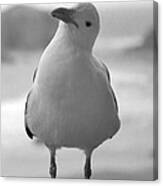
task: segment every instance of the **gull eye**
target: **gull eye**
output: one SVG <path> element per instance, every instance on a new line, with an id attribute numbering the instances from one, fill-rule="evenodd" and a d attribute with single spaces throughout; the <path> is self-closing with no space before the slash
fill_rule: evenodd
<path id="1" fill-rule="evenodd" d="M 89 21 L 86 21 L 85 23 L 86 27 L 89 27 L 93 24 Z"/>

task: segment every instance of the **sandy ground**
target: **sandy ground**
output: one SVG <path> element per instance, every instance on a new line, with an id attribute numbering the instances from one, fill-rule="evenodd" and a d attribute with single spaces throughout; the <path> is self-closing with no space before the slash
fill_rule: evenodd
<path id="1" fill-rule="evenodd" d="M 153 88 L 152 81 L 152 66 L 151 59 L 137 58 L 131 55 L 129 59 L 123 56 L 116 59 L 110 55 L 110 61 L 104 53 L 102 53 L 103 59 L 111 69 L 112 79 L 112 83 L 115 90 L 120 108 L 121 128 L 117 135 L 111 140 L 106 141 L 94 151 L 92 159 L 93 179 L 125 179 L 148 180 L 153 180 L 153 127 L 152 92 Z M 39 55 L 35 58 L 27 55 L 28 59 L 24 55 L 18 58 L 16 65 L 2 65 L 2 91 L 1 118 L 2 123 L 1 128 L 2 167 L 2 176 L 9 176 L 36 177 L 49 177 L 48 173 L 49 161 L 49 151 L 42 145 L 30 140 L 25 133 L 24 126 L 24 120 L 23 116 L 24 111 L 25 95 L 31 84 L 31 75 L 36 63 L 31 62 L 29 65 L 28 60 L 31 60 L 36 61 Z M 58 178 L 83 178 L 84 157 L 84 153 L 76 149 L 63 149 L 57 151 Z M 21 64 L 21 60 L 25 60 L 25 63 Z M 100 50 L 98 54 L 100 58 Z"/>

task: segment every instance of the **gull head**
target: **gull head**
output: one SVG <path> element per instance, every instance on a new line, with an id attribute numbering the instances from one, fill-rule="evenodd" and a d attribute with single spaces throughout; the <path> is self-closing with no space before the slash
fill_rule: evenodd
<path id="1" fill-rule="evenodd" d="M 99 16 L 97 11 L 94 5 L 90 3 L 81 3 L 76 6 L 72 8 L 58 8 L 52 11 L 52 16 L 62 21 L 66 30 L 67 31 L 72 42 L 79 47 L 85 50 L 92 50 L 94 43 L 99 32 L 100 25 L 99 20 Z"/>

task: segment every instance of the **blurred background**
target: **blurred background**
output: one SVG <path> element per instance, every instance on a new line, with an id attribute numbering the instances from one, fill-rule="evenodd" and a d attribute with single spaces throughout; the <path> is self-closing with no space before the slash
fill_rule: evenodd
<path id="1" fill-rule="evenodd" d="M 117 135 L 111 140 L 108 140 L 94 151 L 92 162 L 93 170 L 93 179 L 125 179 L 152 180 L 154 176 L 153 167 L 154 160 L 153 149 L 153 1 L 137 1 L 129 2 L 125 2 L 116 2 L 94 3 L 99 13 L 101 22 L 101 29 L 94 48 L 94 54 L 108 66 L 112 79 L 112 85 L 115 91 L 120 109 L 121 128 Z M 54 9 L 61 6 L 72 6 L 72 4 L 61 4 L 56 4 L 14 5 L 2 5 L 1 22 L 2 35 L 1 46 L 2 46 L 1 53 L 2 67 L 1 74 L 2 89 L 1 94 L 2 98 L 1 107 L 1 133 L 2 155 L 2 176 L 9 176 L 38 177 L 49 177 L 48 173 L 49 161 L 49 151 L 41 144 L 31 141 L 27 136 L 24 129 L 24 107 L 26 96 L 32 84 L 32 78 L 35 67 L 37 67 L 41 55 L 43 51 L 56 32 L 58 25 L 58 21 L 50 16 L 50 12 Z M 58 173 L 58 178 L 83 178 L 84 155 L 81 151 L 74 149 L 64 149 L 57 151 Z"/>

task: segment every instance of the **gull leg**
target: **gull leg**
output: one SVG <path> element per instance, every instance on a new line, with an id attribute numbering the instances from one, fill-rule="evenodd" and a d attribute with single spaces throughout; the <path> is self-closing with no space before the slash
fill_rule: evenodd
<path id="1" fill-rule="evenodd" d="M 55 158 L 56 154 L 56 149 L 50 149 L 50 164 L 49 173 L 51 177 L 52 178 L 56 178 L 56 174 L 57 170 L 56 162 Z"/>
<path id="2" fill-rule="evenodd" d="M 89 152 L 88 154 L 86 151 L 86 160 L 84 170 L 85 175 L 85 179 L 90 179 L 92 173 L 91 168 L 91 153 Z"/>

